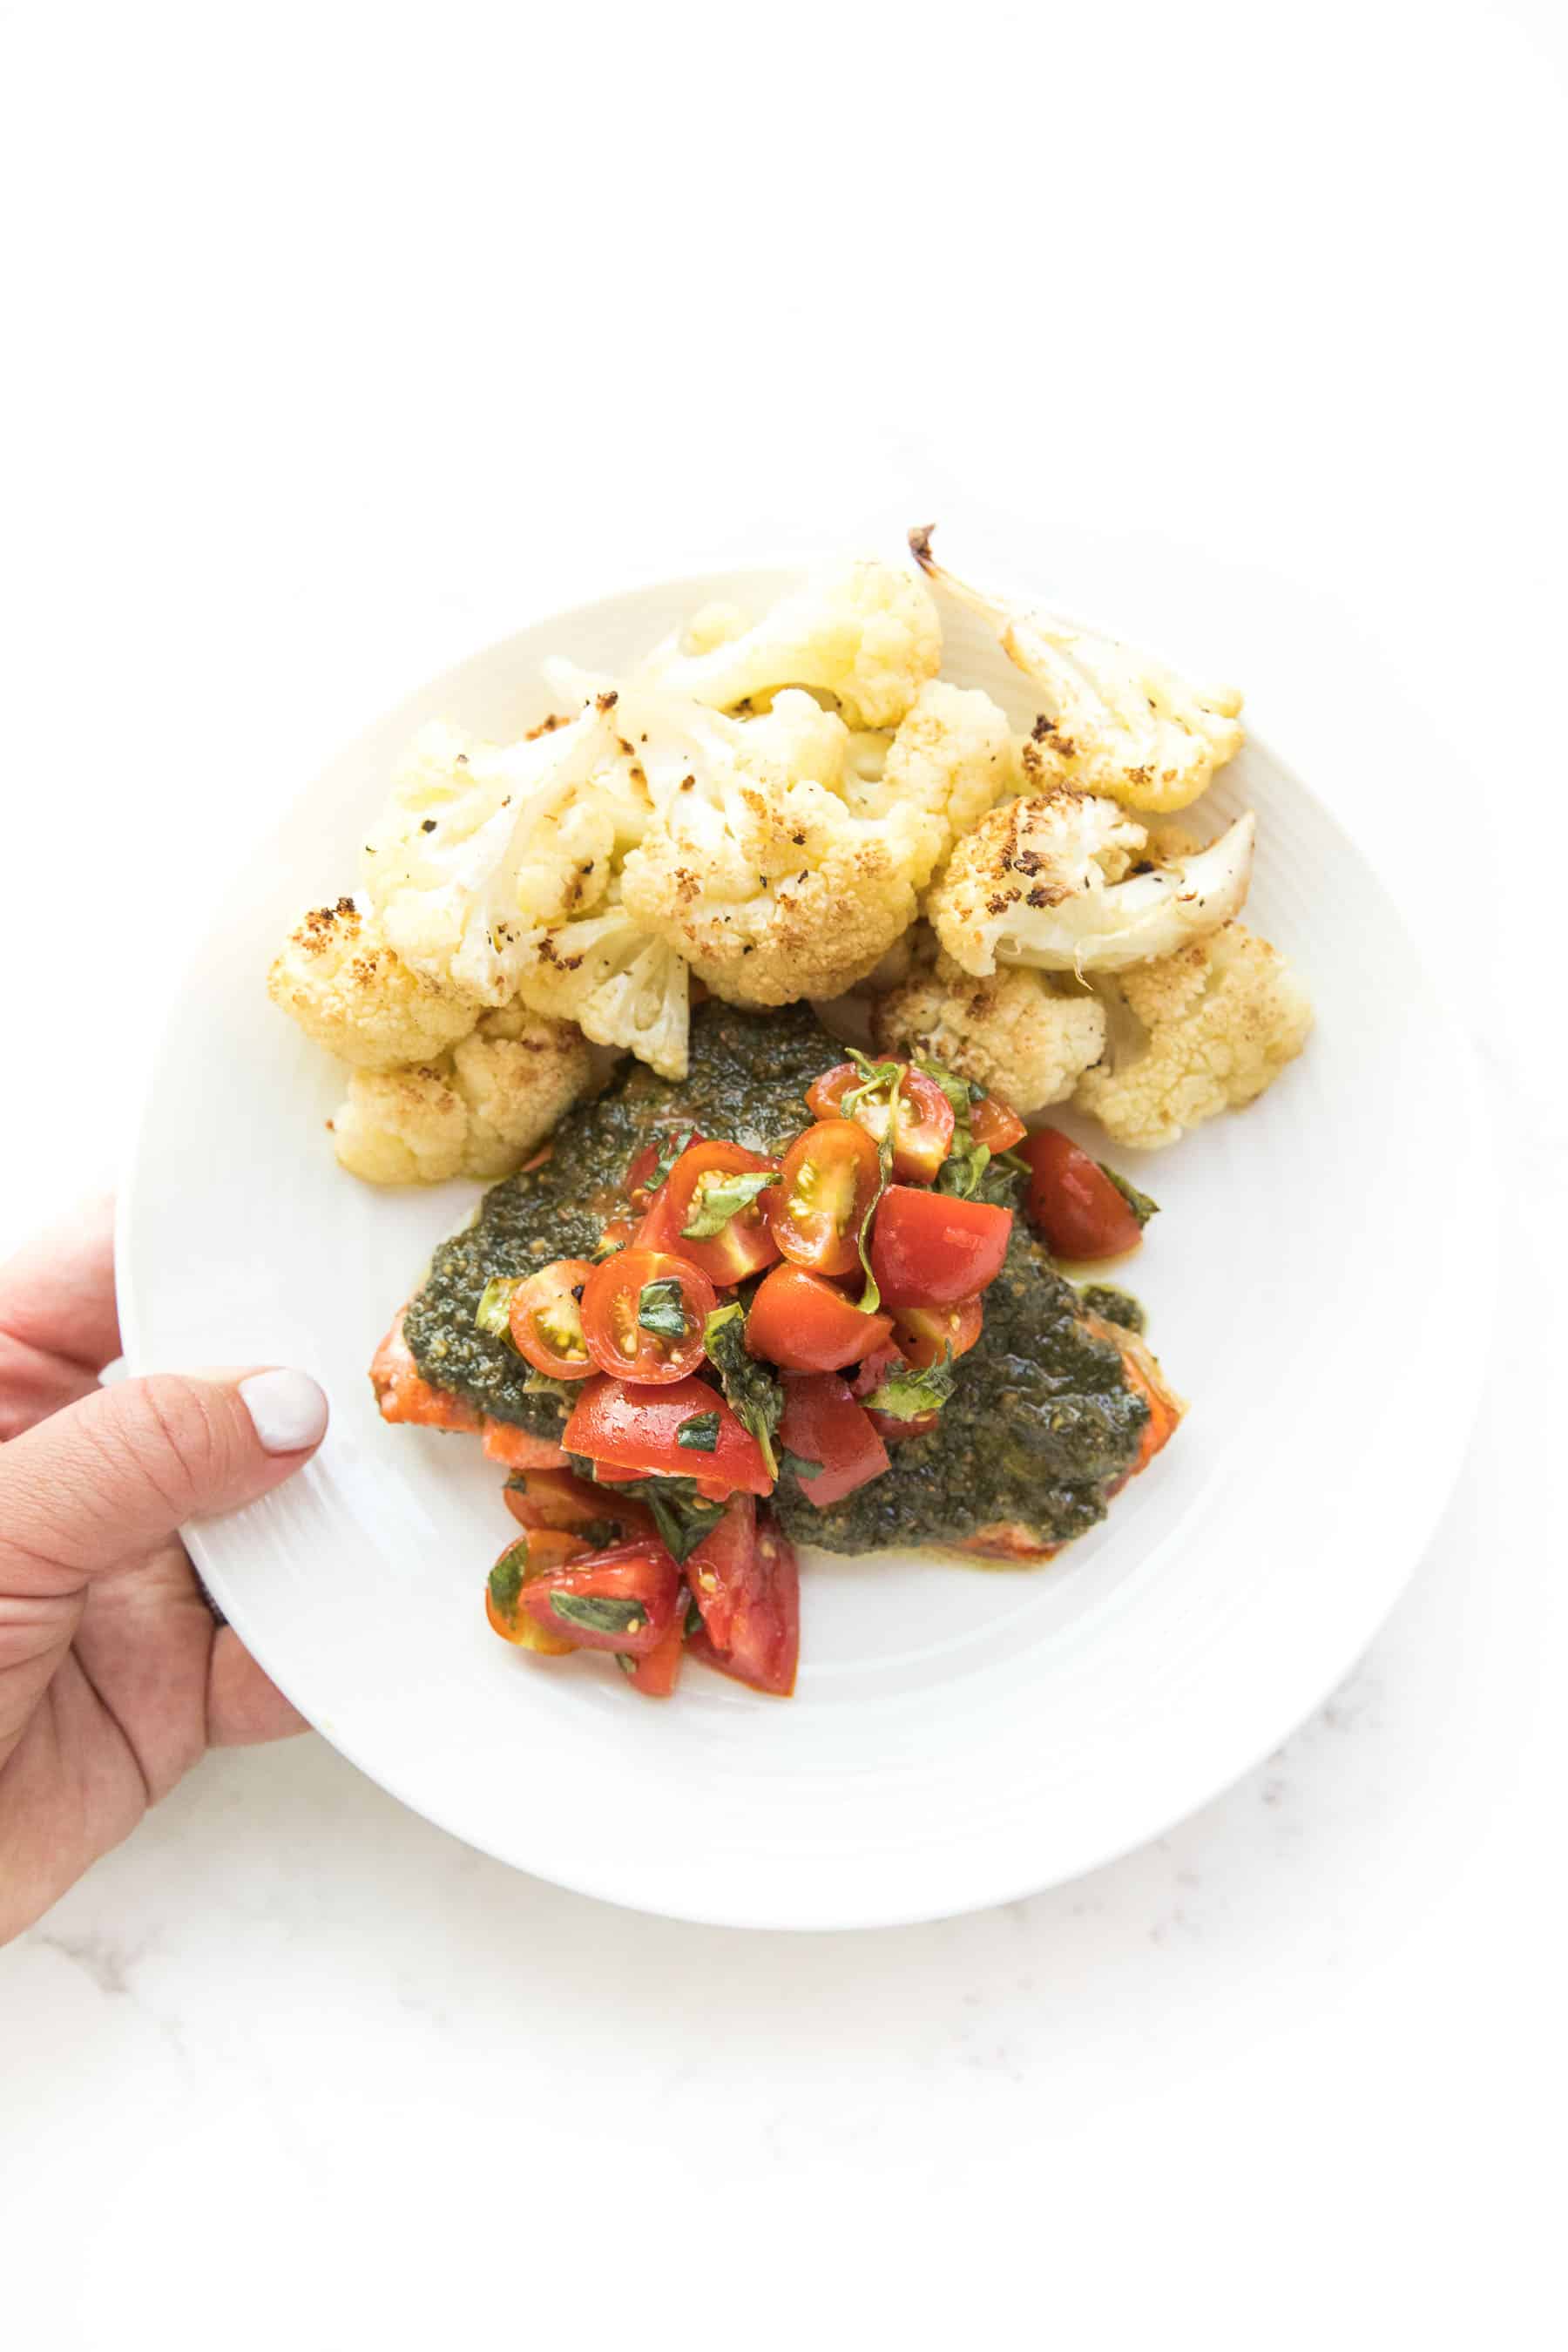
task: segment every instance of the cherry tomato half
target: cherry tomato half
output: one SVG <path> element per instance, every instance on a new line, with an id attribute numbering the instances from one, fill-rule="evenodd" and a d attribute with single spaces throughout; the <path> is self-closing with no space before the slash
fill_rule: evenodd
<path id="1" fill-rule="evenodd" d="M 746 1343 L 752 1353 L 785 1370 L 805 1372 L 835 1370 L 859 1360 L 886 1343 L 892 1328 L 888 1316 L 861 1313 L 840 1291 L 821 1276 L 790 1263 L 775 1265 L 763 1280 L 751 1307 L 745 1326 Z"/>
<path id="2" fill-rule="evenodd" d="M 893 1140 L 892 1174 L 900 1181 L 931 1181 L 949 1154 L 955 1126 L 953 1108 L 943 1090 L 925 1074 L 905 1065 L 900 1080 Z M 875 1093 L 846 1111 L 844 1098 L 867 1085 L 864 1074 L 852 1063 L 843 1063 L 816 1079 L 806 1094 L 807 1106 L 820 1121 L 848 1118 L 864 1127 L 879 1144 L 886 1134 L 892 1106 L 887 1093 Z"/>
<path id="3" fill-rule="evenodd" d="M 630 1531 L 653 1535 L 656 1526 L 645 1505 L 632 1498 L 616 1498 L 601 1486 L 563 1469 L 533 1469 L 513 1474 L 503 1490 L 504 1499 L 514 1518 L 525 1528 L 562 1529 L 572 1533 L 608 1520 Z"/>
<path id="4" fill-rule="evenodd" d="M 718 1495 L 739 1490 L 763 1496 L 773 1488 L 759 1446 L 718 1392 L 695 1377 L 658 1388 L 605 1378 L 584 1384 L 563 1435 L 567 1451 L 634 1475 L 669 1475 L 696 1477 L 706 1490 Z M 711 1448 L 680 1444 L 680 1431 L 695 1420 L 702 1435 L 715 1438 Z"/>
<path id="5" fill-rule="evenodd" d="M 522 1281 L 513 1295 L 509 1310 L 509 1329 L 513 1345 L 531 1365 L 549 1378 L 569 1381 L 589 1377 L 595 1368 L 584 1340 L 580 1302 L 595 1268 L 583 1259 L 562 1259 L 550 1264 Z"/>
<path id="6" fill-rule="evenodd" d="M 785 1400 L 780 1425 L 780 1443 L 801 1462 L 820 1465 L 815 1475 L 799 1474 L 802 1490 L 816 1506 L 826 1507 L 886 1471 L 889 1465 L 887 1450 L 865 1410 L 854 1399 L 846 1381 L 829 1373 L 812 1376 L 789 1375 L 784 1381 Z"/>
<path id="7" fill-rule="evenodd" d="M 865 1128 L 852 1120 L 835 1119 L 813 1125 L 795 1139 L 784 1159 L 780 1184 L 767 1195 L 769 1223 L 778 1251 L 794 1264 L 825 1276 L 850 1274 L 858 1265 L 858 1234 L 882 1181 L 877 1144 Z"/>
<path id="8" fill-rule="evenodd" d="M 749 1200 L 740 1199 L 731 1188 L 730 1213 L 725 1214 L 726 1180 L 775 1174 L 773 1163 L 731 1141 L 698 1142 L 681 1153 L 658 1192 L 637 1236 L 638 1245 L 668 1250 L 698 1266 L 714 1282 L 731 1286 L 776 1260 L 779 1251 L 769 1228 L 766 1206 L 773 1186 Z"/>
<path id="9" fill-rule="evenodd" d="M 704 1273 L 682 1258 L 641 1248 L 628 1248 L 591 1269 L 582 1302 L 583 1331 L 595 1367 L 614 1378 L 660 1385 L 683 1380 L 704 1360 L 704 1320 L 717 1304 L 714 1287 Z"/>
<path id="10" fill-rule="evenodd" d="M 1142 1231 L 1136 1214 L 1100 1165 L 1059 1130 L 1046 1127 L 1029 1137 L 1024 1152 L 1031 1170 L 1028 1197 L 1029 1214 L 1053 1253 L 1073 1261 L 1092 1261 L 1121 1255 L 1139 1245 Z"/>
<path id="11" fill-rule="evenodd" d="M 661 1160 L 668 1154 L 671 1167 L 682 1150 L 702 1143 L 703 1138 L 692 1128 L 679 1128 L 647 1144 L 635 1155 L 627 1168 L 623 1187 L 633 1212 L 639 1217 L 647 1213 L 657 1196 L 658 1187 L 652 1182 Z"/>
<path id="12" fill-rule="evenodd" d="M 723 1521 L 694 1549 L 687 1562 L 687 1576 L 703 1619 L 702 1631 L 689 1639 L 694 1655 L 754 1688 L 775 1695 L 790 1696 L 795 1686 L 799 1648 L 799 1577 L 795 1552 L 767 1513 L 758 1514 L 751 1497 L 735 1497 Z"/>
<path id="13" fill-rule="evenodd" d="M 981 1298 L 972 1297 L 943 1307 L 923 1306 L 901 1309 L 895 1318 L 895 1328 L 902 1352 L 912 1366 L 921 1369 L 940 1361 L 950 1352 L 955 1360 L 973 1347 L 983 1329 L 984 1309 Z"/>
<path id="14" fill-rule="evenodd" d="M 681 1575 L 664 1546 L 644 1540 L 583 1556 L 542 1576 L 526 1578 L 518 1595 L 518 1615 L 527 1615 L 542 1632 L 574 1647 L 611 1651 L 640 1659 L 660 1647 L 676 1618 Z"/>
<path id="15" fill-rule="evenodd" d="M 550 1574 L 589 1549 L 582 1539 L 558 1528 L 532 1528 L 499 1557 L 486 1588 L 486 1614 L 492 1630 L 510 1643 L 546 1654 L 563 1654 L 574 1644 L 537 1625 L 521 1608 L 521 1589 L 528 1580 Z"/>
<path id="16" fill-rule="evenodd" d="M 937 1425 L 941 1418 L 940 1411 L 932 1410 L 907 1417 L 888 1413 L 868 1407 L 868 1417 L 878 1434 L 890 1446 L 906 1440 L 925 1433 Z"/>
<path id="17" fill-rule="evenodd" d="M 974 1140 L 996 1154 L 1012 1150 L 1027 1134 L 1025 1123 L 1011 1108 L 988 1094 L 970 1106 L 969 1123 Z"/>
<path id="18" fill-rule="evenodd" d="M 896 1311 L 922 1305 L 955 1305 L 984 1289 L 1002 1269 L 1012 1225 L 1012 1212 L 998 1206 L 913 1188 L 892 1186 L 885 1193 L 874 1220 L 870 1247 L 871 1267 L 885 1306 Z"/>

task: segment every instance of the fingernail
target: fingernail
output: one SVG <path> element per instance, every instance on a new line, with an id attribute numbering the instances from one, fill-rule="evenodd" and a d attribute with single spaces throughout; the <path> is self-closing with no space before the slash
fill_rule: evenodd
<path id="1" fill-rule="evenodd" d="M 251 1419 L 260 1444 L 268 1454 L 279 1454 L 301 1450 L 318 1444 L 327 1427 L 328 1409 L 325 1394 L 313 1379 L 294 1369 L 276 1369 L 250 1376 L 238 1384 L 237 1393 Z"/>

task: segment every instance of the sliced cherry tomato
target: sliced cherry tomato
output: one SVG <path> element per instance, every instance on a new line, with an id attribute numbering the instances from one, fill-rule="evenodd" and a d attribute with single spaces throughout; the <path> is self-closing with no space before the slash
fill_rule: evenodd
<path id="1" fill-rule="evenodd" d="M 684 1379 L 704 1360 L 704 1322 L 718 1302 L 713 1286 L 703 1272 L 683 1258 L 641 1248 L 625 1249 L 590 1270 L 582 1306 L 584 1337 L 595 1366 L 611 1377 L 661 1386 Z"/>
<path id="2" fill-rule="evenodd" d="M 407 1423 L 459 1431 L 478 1432 L 482 1423 L 478 1409 L 456 1394 L 429 1383 L 419 1374 L 403 1332 L 404 1309 L 399 1312 L 374 1356 L 369 1376 L 382 1418 L 390 1423 Z"/>
<path id="3" fill-rule="evenodd" d="M 892 1173 L 900 1181 L 931 1181 L 950 1152 L 955 1124 L 953 1108 L 942 1089 L 922 1072 L 904 1064 L 899 1083 L 897 1114 L 893 1138 Z M 806 1096 L 807 1106 L 820 1121 L 850 1117 L 880 1143 L 887 1134 L 892 1105 L 888 1091 L 875 1091 L 846 1110 L 846 1097 L 867 1087 L 866 1075 L 852 1063 L 840 1064 L 814 1082 Z"/>
<path id="4" fill-rule="evenodd" d="M 572 1647 L 611 1651 L 641 1659 L 658 1648 L 676 1621 L 681 1573 L 663 1545 L 644 1540 L 579 1557 L 539 1577 L 525 1577 L 518 1595 L 518 1611 L 553 1639 L 566 1641 Z"/>
<path id="5" fill-rule="evenodd" d="M 602 1228 L 596 1256 L 600 1260 L 616 1251 L 632 1244 L 637 1238 L 639 1228 L 637 1223 L 629 1217 L 618 1216 L 608 1220 Z"/>
<path id="6" fill-rule="evenodd" d="M 1073 1261 L 1089 1262 L 1121 1255 L 1139 1245 L 1142 1229 L 1132 1209 L 1100 1165 L 1059 1130 L 1046 1127 L 1029 1137 L 1024 1154 L 1032 1169 L 1028 1194 L 1029 1214 L 1053 1253 Z"/>
<path id="7" fill-rule="evenodd" d="M 886 1447 L 863 1407 L 855 1401 L 846 1381 L 833 1373 L 810 1376 L 790 1375 L 784 1381 L 785 1400 L 780 1427 L 780 1444 L 801 1462 L 821 1465 L 815 1475 L 799 1475 L 803 1492 L 816 1507 L 825 1507 L 885 1472 L 889 1466 Z"/>
<path id="8" fill-rule="evenodd" d="M 637 1246 L 664 1249 L 689 1259 L 717 1283 L 732 1286 L 776 1260 L 779 1251 L 770 1231 L 766 1204 L 776 1187 L 767 1187 L 756 1197 L 742 1201 L 732 1188 L 726 1195 L 726 1181 L 776 1173 L 774 1163 L 727 1140 L 700 1141 L 681 1153 L 658 1192 L 637 1236 Z M 715 1230 L 692 1233 L 689 1226 L 712 1224 Z M 727 1197 L 733 1205 L 724 1213 Z"/>
<path id="9" fill-rule="evenodd" d="M 786 1262 L 774 1266 L 762 1281 L 746 1318 L 746 1343 L 752 1353 L 784 1369 L 803 1372 L 834 1370 L 859 1361 L 887 1342 L 891 1331 L 890 1318 L 879 1314 L 863 1314 L 828 1280 Z"/>
<path id="10" fill-rule="evenodd" d="M 705 1139 L 693 1128 L 677 1128 L 649 1143 L 636 1154 L 626 1169 L 623 1185 L 631 1208 L 640 1217 L 649 1210 L 659 1188 L 654 1181 L 659 1165 L 668 1156 L 671 1168 L 682 1150 L 700 1144 Z"/>
<path id="11" fill-rule="evenodd" d="M 536 1437 L 521 1427 L 488 1417 L 483 1423 L 484 1435 L 483 1449 L 487 1456 L 516 1471 L 564 1469 L 567 1458 L 559 1444 Z"/>
<path id="12" fill-rule="evenodd" d="M 595 1268 L 584 1259 L 563 1259 L 552 1262 L 522 1281 L 511 1297 L 508 1319 L 512 1344 L 532 1367 L 549 1378 L 569 1381 L 589 1377 L 595 1368 L 584 1342 L 580 1301 Z"/>
<path id="13" fill-rule="evenodd" d="M 795 1687 L 799 1649 L 799 1575 L 795 1553 L 768 1512 L 757 1513 L 750 1498 L 736 1498 L 722 1523 L 692 1551 L 686 1569 L 703 1619 L 702 1631 L 688 1638 L 691 1652 L 708 1664 L 763 1692 L 788 1696 Z"/>
<path id="14" fill-rule="evenodd" d="M 971 1105 L 969 1115 L 970 1129 L 975 1141 L 984 1146 L 994 1155 L 1012 1150 L 1027 1134 L 1025 1123 L 1010 1108 L 988 1094 Z"/>
<path id="15" fill-rule="evenodd" d="M 871 1394 L 889 1377 L 906 1364 L 907 1359 L 896 1342 L 889 1341 L 866 1359 L 855 1370 L 848 1382 L 852 1395 L 859 1401 Z"/>
<path id="16" fill-rule="evenodd" d="M 599 1486 L 566 1470 L 532 1470 L 512 1474 L 502 1492 L 511 1515 L 524 1527 L 559 1528 L 572 1532 L 609 1520 L 628 1530 L 652 1535 L 655 1531 L 653 1517 L 643 1504 L 632 1498 L 616 1498 Z"/>
<path id="17" fill-rule="evenodd" d="M 784 1158 L 780 1185 L 768 1195 L 768 1215 L 777 1250 L 793 1263 L 825 1276 L 846 1275 L 858 1266 L 858 1233 L 882 1182 L 877 1144 L 865 1128 L 852 1120 L 834 1119 L 814 1125 L 798 1137 Z"/>
<path id="18" fill-rule="evenodd" d="M 894 1444 L 912 1437 L 923 1434 L 937 1425 L 941 1417 L 939 1411 L 933 1410 L 905 1418 L 867 1407 L 867 1415 L 874 1429 L 886 1444 Z"/>
<path id="19" fill-rule="evenodd" d="M 1012 1212 L 999 1206 L 909 1187 L 890 1186 L 883 1197 L 874 1219 L 870 1247 L 871 1267 L 885 1306 L 896 1311 L 921 1305 L 954 1305 L 983 1291 L 995 1277 L 1004 1264 L 1012 1224 Z"/>
<path id="20" fill-rule="evenodd" d="M 575 1556 L 587 1553 L 588 1546 L 579 1538 L 559 1529 L 535 1528 L 512 1544 L 499 1557 L 486 1587 L 486 1614 L 492 1630 L 510 1643 L 546 1654 L 563 1654 L 574 1644 L 540 1627 L 521 1607 L 521 1589 L 530 1580 L 553 1572 Z"/>
<path id="21" fill-rule="evenodd" d="M 946 1307 L 918 1307 L 901 1309 L 895 1318 L 895 1328 L 902 1351 L 911 1365 L 921 1369 L 940 1361 L 950 1352 L 954 1360 L 970 1350 L 981 1336 L 984 1321 L 983 1300 L 973 1297 Z"/>
<path id="22" fill-rule="evenodd" d="M 563 1435 L 567 1451 L 635 1475 L 672 1475 L 695 1477 L 713 1495 L 740 1491 L 764 1496 L 773 1488 L 758 1445 L 718 1392 L 695 1377 L 657 1388 L 603 1377 L 584 1385 Z M 679 1431 L 695 1422 L 700 1427 L 688 1434 L 713 1435 L 713 1448 L 680 1444 Z"/>
<path id="23" fill-rule="evenodd" d="M 664 1697 L 672 1695 L 679 1676 L 685 1645 L 686 1596 L 683 1590 L 678 1594 L 676 1611 L 665 1633 L 651 1651 L 638 1659 L 626 1653 L 619 1653 L 618 1661 L 626 1671 L 631 1686 L 647 1696 Z"/>

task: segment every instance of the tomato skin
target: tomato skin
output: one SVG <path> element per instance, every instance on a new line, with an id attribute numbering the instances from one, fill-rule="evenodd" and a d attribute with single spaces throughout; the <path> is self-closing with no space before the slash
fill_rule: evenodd
<path id="1" fill-rule="evenodd" d="M 950 1350 L 954 1360 L 967 1352 L 980 1338 L 984 1324 L 984 1305 L 978 1296 L 943 1307 L 923 1306 L 902 1309 L 895 1318 L 895 1330 L 900 1346 L 909 1363 L 920 1370 L 941 1361 Z"/>
<path id="2" fill-rule="evenodd" d="M 764 1203 L 772 1197 L 769 1192 L 731 1216 L 718 1234 L 703 1239 L 687 1236 L 683 1231 L 706 1177 L 773 1171 L 775 1163 L 725 1139 L 696 1142 L 680 1154 L 657 1194 L 637 1236 L 637 1246 L 666 1250 L 689 1261 L 717 1284 L 731 1287 L 775 1261 L 780 1253 L 772 1234 Z"/>
<path id="3" fill-rule="evenodd" d="M 521 1525 L 531 1528 L 558 1528 L 569 1531 L 608 1519 L 637 1533 L 655 1534 L 652 1514 L 636 1498 L 620 1499 L 567 1470 L 533 1470 L 514 1474 L 502 1492 L 508 1507 Z"/>
<path id="4" fill-rule="evenodd" d="M 583 1331 L 595 1367 L 610 1377 L 658 1386 L 682 1380 L 695 1370 L 705 1356 L 703 1331 L 706 1317 L 716 1307 L 716 1293 L 706 1275 L 684 1259 L 638 1247 L 621 1251 L 591 1270 L 583 1298 Z M 685 1330 L 679 1339 L 644 1329 L 637 1320 L 639 1297 L 647 1284 L 669 1281 L 679 1283 Z"/>
<path id="5" fill-rule="evenodd" d="M 519 1609 L 552 1639 L 565 1640 L 571 1647 L 614 1651 L 640 1659 L 658 1648 L 676 1621 L 680 1576 L 675 1561 L 661 1544 L 643 1540 L 573 1559 L 570 1563 L 524 1582 L 519 1595 Z M 558 1597 L 636 1603 L 639 1613 L 631 1625 L 605 1630 L 563 1619 L 553 1608 Z"/>
<path id="6" fill-rule="evenodd" d="M 483 1423 L 483 1451 L 487 1456 L 510 1469 L 525 1471 L 565 1469 L 567 1457 L 558 1444 L 535 1437 L 521 1427 L 488 1417 Z"/>
<path id="7" fill-rule="evenodd" d="M 970 1129 L 975 1141 L 986 1147 L 994 1155 L 1013 1150 L 1027 1133 L 1025 1123 L 1010 1108 L 988 1094 L 971 1105 L 969 1118 Z"/>
<path id="8" fill-rule="evenodd" d="M 586 1260 L 563 1258 L 543 1267 L 522 1282 L 511 1298 L 508 1325 L 513 1346 L 536 1370 L 552 1379 L 573 1381 L 588 1378 L 595 1368 L 583 1342 L 579 1297 L 595 1270 Z"/>
<path id="9" fill-rule="evenodd" d="M 822 1465 L 816 1475 L 800 1479 L 803 1493 L 818 1507 L 825 1507 L 885 1472 L 890 1465 L 886 1447 L 864 1408 L 856 1402 L 847 1384 L 836 1374 L 788 1375 L 784 1381 L 785 1399 L 779 1433 L 782 1444 L 800 1459 Z"/>
<path id="10" fill-rule="evenodd" d="M 702 1632 L 688 1639 L 694 1656 L 756 1689 L 785 1697 L 793 1693 L 799 1660 L 799 1574 L 795 1550 L 767 1512 L 758 1513 L 751 1497 L 736 1497 L 721 1523 L 693 1550 L 686 1565 L 691 1589 L 703 1617 Z"/>
<path id="11" fill-rule="evenodd" d="M 864 1127 L 852 1120 L 834 1119 L 816 1123 L 798 1136 L 784 1160 L 781 1183 L 767 1195 L 770 1227 L 778 1251 L 792 1263 L 821 1275 L 842 1276 L 855 1271 L 859 1264 L 858 1234 L 881 1185 L 881 1167 L 876 1142 Z"/>
<path id="12" fill-rule="evenodd" d="M 922 1072 L 903 1064 L 893 1140 L 892 1173 L 896 1180 L 931 1182 L 949 1154 L 955 1126 L 953 1109 L 943 1090 Z M 842 1063 L 815 1081 L 806 1097 L 807 1106 L 820 1121 L 848 1118 L 864 1126 L 879 1144 L 887 1131 L 889 1106 L 885 1098 L 844 1110 L 845 1098 L 866 1083 L 864 1074 L 852 1063 Z"/>
<path id="13" fill-rule="evenodd" d="M 1102 1169 L 1059 1130 L 1047 1127 L 1031 1135 L 1023 1150 L 1031 1170 L 1028 1195 L 1029 1214 L 1052 1253 L 1072 1261 L 1089 1262 L 1123 1255 L 1140 1244 L 1142 1232 L 1138 1218 Z"/>
<path id="14" fill-rule="evenodd" d="M 1002 1270 L 1012 1226 L 1012 1212 L 1000 1206 L 908 1187 L 889 1187 L 874 1220 L 870 1246 L 871 1267 L 885 1306 L 895 1311 L 922 1306 L 954 1306 L 984 1290 Z"/>
<path id="15" fill-rule="evenodd" d="M 717 1391 L 694 1376 L 666 1386 L 648 1386 L 602 1377 L 584 1385 L 563 1435 L 566 1451 L 618 1468 L 628 1475 L 677 1475 L 694 1477 L 716 1494 L 740 1491 L 763 1496 L 773 1489 L 759 1446 Z M 719 1426 L 715 1450 L 709 1454 L 679 1445 L 677 1433 L 681 1423 L 697 1414 L 717 1413 Z"/>
<path id="16" fill-rule="evenodd" d="M 751 1352 L 784 1370 L 805 1372 L 835 1370 L 859 1361 L 887 1342 L 891 1331 L 890 1318 L 879 1314 L 863 1314 L 826 1280 L 790 1263 L 775 1265 L 761 1283 L 747 1317 L 746 1341 Z"/>
<path id="17" fill-rule="evenodd" d="M 380 1414 L 387 1423 L 405 1423 L 458 1431 L 478 1432 L 482 1425 L 479 1410 L 454 1393 L 436 1387 L 419 1374 L 402 1330 L 405 1308 L 400 1309 L 374 1356 L 369 1374 Z"/>
<path id="18" fill-rule="evenodd" d="M 685 1600 L 683 1592 L 678 1596 L 676 1611 L 664 1635 L 646 1655 L 637 1658 L 627 1677 L 632 1687 L 647 1696 L 662 1698 L 672 1695 L 679 1680 L 685 1650 Z"/>
<path id="19" fill-rule="evenodd" d="M 564 1654 L 574 1644 L 538 1626 L 521 1608 L 521 1593 L 510 1611 L 501 1608 L 490 1585 L 487 1582 L 485 1596 L 486 1617 L 492 1630 L 508 1643 L 549 1655 Z M 531 1528 L 521 1545 L 527 1554 L 522 1571 L 524 1580 L 551 1574 L 575 1556 L 586 1553 L 588 1547 L 580 1538 L 561 1529 Z M 512 1559 L 521 1547 L 512 1544 L 501 1555 L 497 1566 Z"/>
<path id="20" fill-rule="evenodd" d="M 896 1340 L 890 1340 L 869 1356 L 857 1368 L 848 1381 L 851 1394 L 858 1401 L 867 1397 L 905 1366 L 907 1360 Z"/>
<path id="21" fill-rule="evenodd" d="M 651 1181 L 665 1152 L 674 1142 L 680 1141 L 684 1150 L 700 1144 L 705 1140 L 695 1129 L 678 1128 L 642 1148 L 629 1162 L 624 1181 L 624 1189 L 632 1210 L 638 1218 L 645 1215 L 656 1198 L 660 1188 L 653 1186 Z"/>

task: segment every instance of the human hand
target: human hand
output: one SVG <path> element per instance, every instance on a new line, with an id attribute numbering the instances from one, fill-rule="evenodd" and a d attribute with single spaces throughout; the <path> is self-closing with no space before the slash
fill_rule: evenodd
<path id="1" fill-rule="evenodd" d="M 0 1267 L 0 1945 L 33 1922 L 98 1858 L 121 1841 L 209 1747 L 268 1741 L 308 1727 L 227 1628 L 216 1626 L 175 1530 L 187 1520 L 247 1504 L 289 1478 L 311 1454 L 326 1429 L 327 1402 L 315 1383 L 298 1371 L 237 1370 L 192 1378 L 164 1374 L 100 1389 L 97 1374 L 120 1353 L 110 1205 L 103 1202 Z"/>

